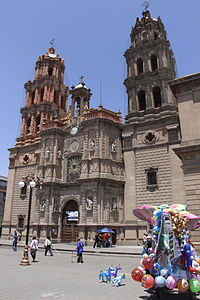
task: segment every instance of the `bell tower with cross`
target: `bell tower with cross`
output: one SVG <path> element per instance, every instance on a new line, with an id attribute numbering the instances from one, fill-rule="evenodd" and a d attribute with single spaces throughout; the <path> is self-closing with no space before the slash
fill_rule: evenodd
<path id="1" fill-rule="evenodd" d="M 42 55 L 38 57 L 35 67 L 35 78 L 31 81 L 30 79 L 25 85 L 26 95 L 25 106 L 21 110 L 22 117 L 21 132 L 20 137 L 16 140 L 19 145 L 21 140 L 25 140 L 35 139 L 36 136 L 38 136 L 44 122 L 52 121 L 56 117 L 62 116 L 66 111 L 67 97 L 69 92 L 67 87 L 64 84 L 64 71 L 65 67 L 63 59 L 56 53 L 54 46 L 54 39 L 50 42 L 51 46 L 47 53 Z"/>
<path id="2" fill-rule="evenodd" d="M 77 86 L 72 86 L 70 92 L 72 96 L 72 107 L 71 105 L 72 116 L 75 117 L 81 116 L 84 112 L 85 110 L 89 109 L 90 105 L 90 99 L 92 95 L 91 90 L 92 89 L 87 88 L 83 80 L 84 78 L 84 76 L 80 76 L 80 81 Z"/>
<path id="3" fill-rule="evenodd" d="M 144 2 L 142 6 L 144 7 L 141 18 L 137 18 L 135 26 L 133 27 L 130 35 L 131 39 L 131 45 L 124 55 L 126 59 L 127 67 L 127 77 L 123 84 L 125 84 L 128 96 L 128 114 L 126 118 L 128 124 L 137 118 L 147 118 L 148 114 L 152 116 L 152 112 L 158 115 L 158 111 L 168 111 L 170 106 L 170 114 L 172 110 L 176 111 L 176 102 L 167 83 L 167 81 L 174 79 L 176 75 L 175 68 L 175 58 L 170 43 L 167 38 L 167 34 L 164 25 L 159 17 L 156 19 L 151 17 L 151 14 L 149 10 L 149 2 Z"/>

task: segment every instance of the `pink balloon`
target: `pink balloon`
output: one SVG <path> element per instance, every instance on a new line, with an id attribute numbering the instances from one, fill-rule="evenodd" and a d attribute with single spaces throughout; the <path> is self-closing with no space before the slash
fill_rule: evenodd
<path id="1" fill-rule="evenodd" d="M 175 288 L 176 286 L 176 280 L 173 278 L 175 277 L 169 276 L 168 277 L 166 280 L 166 287 L 171 290 Z"/>

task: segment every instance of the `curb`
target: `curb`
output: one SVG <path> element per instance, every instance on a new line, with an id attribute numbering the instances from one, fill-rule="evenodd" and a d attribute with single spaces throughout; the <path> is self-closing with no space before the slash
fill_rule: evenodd
<path id="1" fill-rule="evenodd" d="M 129 256 L 131 257 L 136 256 L 141 256 L 141 253 L 134 252 L 130 252 L 114 251 L 101 251 L 89 250 L 85 250 L 84 253 L 86 255 L 107 255 L 112 255 Z M 77 251 L 74 249 L 69 249 L 55 248 L 54 246 L 53 250 L 55 250 L 59 252 L 69 253 L 71 254 Z M 0 247 L 10 248 L 13 246 L 10 244 L 4 243 L 0 243 Z M 40 250 L 44 250 L 44 247 L 40 246 L 37 248 Z M 18 248 L 22 248 L 25 246 L 23 245 L 17 245 Z"/>

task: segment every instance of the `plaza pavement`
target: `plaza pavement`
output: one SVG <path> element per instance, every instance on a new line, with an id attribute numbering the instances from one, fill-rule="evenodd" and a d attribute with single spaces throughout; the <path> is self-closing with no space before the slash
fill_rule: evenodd
<path id="1" fill-rule="evenodd" d="M 63 300 L 67 299 L 78 300 L 150 300 L 156 300 L 155 295 L 148 294 L 143 288 L 140 283 L 133 281 L 130 274 L 133 268 L 139 265 L 140 257 L 125 255 L 110 254 L 110 255 L 101 254 L 97 255 L 91 255 L 84 253 L 84 264 L 71 263 L 71 252 L 54 251 L 54 256 L 44 256 L 44 249 L 39 249 L 37 256 L 38 262 L 25 267 L 19 265 L 23 254 L 23 248 L 19 247 L 17 252 L 13 252 L 11 247 L 0 246 L 0 260 L 1 264 L 0 273 L 0 300 L 23 300 L 27 299 L 32 300 L 46 300 L 56 299 Z M 123 282 L 124 284 L 120 287 L 115 287 L 110 284 L 102 283 L 98 283 L 98 275 L 100 270 L 106 270 L 111 265 L 115 266 L 119 264 L 122 268 L 121 272 L 126 273 L 126 278 Z M 177 300 L 188 300 L 189 298 L 182 295 L 175 296 L 166 295 L 160 299 Z"/>

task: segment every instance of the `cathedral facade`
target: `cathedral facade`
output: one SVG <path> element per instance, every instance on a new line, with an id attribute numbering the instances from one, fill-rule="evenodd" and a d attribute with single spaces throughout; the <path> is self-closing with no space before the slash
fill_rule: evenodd
<path id="1" fill-rule="evenodd" d="M 31 232 L 39 238 L 44 238 L 49 234 L 54 241 L 74 242 L 78 236 L 92 244 L 96 231 L 103 227 L 109 227 L 114 231 L 112 243 L 123 244 L 139 243 L 147 224 L 137 221 L 132 212 L 135 207 L 146 204 L 157 205 L 161 204 L 182 203 L 188 204 L 193 211 L 200 214 L 198 203 L 200 199 L 200 155 L 198 144 L 200 133 L 197 127 L 200 107 L 199 92 L 200 82 L 199 75 L 176 78 L 175 59 L 161 18 L 153 19 L 148 10 L 144 10 L 141 18 L 137 18 L 136 23 L 131 32 L 131 45 L 124 55 L 127 63 L 127 77 L 124 82 L 128 97 L 128 113 L 123 124 L 121 114 L 108 110 L 100 105 L 97 109 L 90 108 L 91 91 L 81 79 L 77 85 L 70 88 L 64 85 L 64 62 L 52 46 L 47 53 L 38 58 L 35 67 L 35 79 L 25 84 L 26 96 L 25 105 L 21 110 L 22 119 L 20 136 L 16 140 L 15 147 L 10 149 L 10 161 L 7 193 L 2 233 L 2 237 L 7 237 L 16 229 L 25 234 L 29 201 L 31 191 L 31 216 L 30 220 Z M 196 114 L 195 125 L 187 124 L 187 116 L 188 100 L 193 108 L 192 115 Z M 19 182 L 28 182 L 29 177 L 41 183 L 33 190 L 27 185 L 19 188 Z M 189 184 L 199 190 L 193 195 Z M 187 189 L 191 192 L 188 199 Z M 192 101 L 194 94 L 196 102 Z M 196 178 L 192 184 L 191 178 Z M 70 97 L 71 103 L 67 105 Z"/>

